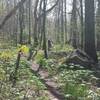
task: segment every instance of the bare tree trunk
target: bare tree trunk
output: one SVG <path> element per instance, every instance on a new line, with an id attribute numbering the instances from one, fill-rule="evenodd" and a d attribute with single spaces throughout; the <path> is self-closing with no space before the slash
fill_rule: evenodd
<path id="1" fill-rule="evenodd" d="M 81 12 L 81 49 L 83 49 L 84 41 L 83 42 L 84 38 L 84 31 L 83 18 L 83 0 L 80 0 Z"/>
<path id="2" fill-rule="evenodd" d="M 84 49 L 87 54 L 97 63 L 98 61 L 96 52 L 95 41 L 95 24 L 94 20 L 95 22 L 94 12 L 95 8 L 94 10 L 94 0 L 85 0 L 85 42 Z"/>
<path id="3" fill-rule="evenodd" d="M 77 33 L 78 35 L 77 28 L 77 12 L 76 14 L 77 6 L 77 0 L 73 0 L 73 5 L 71 19 L 71 33 L 72 31 L 71 35 L 72 33 L 71 39 L 71 43 L 72 45 L 76 50 L 77 46 Z"/>
<path id="4" fill-rule="evenodd" d="M 31 0 L 29 0 L 29 36 L 28 43 L 31 44 L 31 2 L 32 4 Z"/>
<path id="5" fill-rule="evenodd" d="M 36 0 L 35 2 L 34 15 L 34 46 L 37 46 L 38 44 L 37 32 L 38 22 L 37 13 L 37 9 L 39 1 L 40 0 Z"/>
<path id="6" fill-rule="evenodd" d="M 63 9 L 64 11 L 64 5 L 63 7 L 64 3 L 63 0 L 61 0 L 61 43 L 63 47 L 64 41 L 64 14 Z"/>
<path id="7" fill-rule="evenodd" d="M 100 0 L 98 0 L 98 6 L 96 14 L 96 31 L 97 43 L 97 50 L 100 51 Z"/>
<path id="8" fill-rule="evenodd" d="M 47 46 L 46 33 L 45 24 L 46 26 L 46 0 L 44 0 L 43 5 L 43 27 L 42 31 L 43 35 L 43 48 L 45 56 L 45 58 L 48 58 L 47 50 Z"/>
<path id="9" fill-rule="evenodd" d="M 24 6 L 22 5 L 19 9 L 19 18 L 20 30 L 20 36 L 19 40 L 20 38 L 19 43 L 22 44 L 23 44 L 23 25 L 24 17 L 23 12 L 24 14 Z"/>
<path id="10" fill-rule="evenodd" d="M 64 42 L 66 45 L 67 41 L 67 9 L 66 4 L 67 6 L 67 0 L 64 0 L 64 6 L 65 8 L 64 9 L 65 13 L 65 17 L 64 15 L 65 19 L 65 23 L 64 21 L 65 25 L 65 32 L 64 39 L 65 37 Z"/>

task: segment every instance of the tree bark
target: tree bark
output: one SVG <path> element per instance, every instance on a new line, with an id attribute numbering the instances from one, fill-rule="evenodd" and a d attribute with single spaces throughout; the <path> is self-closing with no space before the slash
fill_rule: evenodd
<path id="1" fill-rule="evenodd" d="M 94 0 L 85 0 L 85 42 L 84 49 L 87 54 L 97 63 L 98 61 L 96 52 L 95 41 L 95 24 L 94 20 L 95 22 L 94 11 L 95 13 L 94 4 Z"/>
<path id="2" fill-rule="evenodd" d="M 45 57 L 46 58 L 48 58 L 47 50 L 47 46 L 46 33 L 45 24 L 46 26 L 46 0 L 44 0 L 43 5 L 43 27 L 42 31 L 43 35 L 43 46 Z"/>

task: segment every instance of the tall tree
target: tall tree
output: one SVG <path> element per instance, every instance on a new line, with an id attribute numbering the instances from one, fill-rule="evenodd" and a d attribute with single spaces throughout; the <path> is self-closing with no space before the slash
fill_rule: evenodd
<path id="1" fill-rule="evenodd" d="M 83 49 L 84 41 L 83 43 L 84 37 L 84 31 L 82 30 L 84 30 L 83 26 L 84 28 L 83 21 L 83 0 L 80 0 L 81 13 L 81 49 Z"/>
<path id="2" fill-rule="evenodd" d="M 35 2 L 34 15 L 34 46 L 37 46 L 38 44 L 37 29 L 38 25 L 38 13 L 37 15 L 38 8 L 39 0 L 36 0 Z"/>
<path id="3" fill-rule="evenodd" d="M 32 4 L 31 0 L 29 0 L 29 36 L 28 43 L 31 44 L 31 2 Z"/>
<path id="4" fill-rule="evenodd" d="M 19 7 L 19 18 L 20 30 L 20 35 L 19 40 L 20 38 L 19 43 L 22 44 L 23 42 L 23 35 L 24 23 L 24 5 L 23 5 Z"/>
<path id="5" fill-rule="evenodd" d="M 64 21 L 65 25 L 64 30 L 65 28 L 65 32 L 64 36 L 65 38 L 64 39 L 64 43 L 67 43 L 67 0 L 64 0 L 64 9 L 65 17 L 64 15 L 65 19 L 64 17 L 65 20 Z"/>
<path id="6" fill-rule="evenodd" d="M 45 32 L 46 28 L 45 29 L 46 21 L 46 6 L 47 2 L 46 4 L 47 0 L 44 0 L 43 5 L 43 26 L 42 30 L 43 36 L 43 46 L 45 57 L 46 58 L 48 58 L 47 51 L 47 45 L 46 34 L 46 30 Z"/>
<path id="7" fill-rule="evenodd" d="M 98 3 L 96 15 L 96 30 L 97 42 L 97 50 L 100 50 L 100 0 L 98 0 Z"/>
<path id="8" fill-rule="evenodd" d="M 95 22 L 94 11 L 95 13 L 94 4 L 94 0 L 85 0 L 85 40 L 84 49 L 87 54 L 97 63 L 98 61 L 96 52 L 95 41 L 95 24 L 94 20 Z"/>
<path id="9" fill-rule="evenodd" d="M 77 48 L 77 0 L 73 0 L 73 5 L 71 19 L 71 32 L 72 36 L 71 39 L 71 43 L 74 48 Z"/>
<path id="10" fill-rule="evenodd" d="M 61 0 L 61 8 L 60 6 L 61 10 L 61 43 L 63 46 L 64 42 L 64 2 L 65 1 Z"/>

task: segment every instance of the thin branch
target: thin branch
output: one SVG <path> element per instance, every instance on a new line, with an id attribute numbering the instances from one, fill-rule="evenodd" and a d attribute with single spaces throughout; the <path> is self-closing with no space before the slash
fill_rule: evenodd
<path id="1" fill-rule="evenodd" d="M 55 4 L 50 8 L 46 10 L 46 14 L 47 14 L 54 9 L 57 4 L 58 4 L 59 0 L 57 0 Z M 38 19 L 43 16 L 44 13 L 42 13 L 38 18 Z"/>

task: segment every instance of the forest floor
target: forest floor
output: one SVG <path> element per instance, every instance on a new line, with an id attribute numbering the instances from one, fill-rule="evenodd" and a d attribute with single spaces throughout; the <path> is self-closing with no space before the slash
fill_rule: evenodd
<path id="1" fill-rule="evenodd" d="M 35 63 L 33 63 L 31 67 L 31 69 L 37 73 L 41 78 L 42 80 L 43 78 L 44 83 L 48 89 L 48 92 L 50 96 L 48 97 L 53 97 L 53 98 L 49 100 L 66 100 L 65 97 L 61 92 L 60 90 L 59 92 L 59 85 L 55 80 L 54 76 L 52 74 L 49 78 L 50 71 L 49 73 L 47 70 L 40 68 L 39 69 L 39 65 Z M 92 69 L 93 71 L 94 72 L 89 75 L 92 76 L 91 81 L 92 82 L 88 85 L 91 85 L 91 90 L 92 88 L 94 92 L 95 91 L 99 88 L 100 84 L 99 86 L 100 82 L 100 71 L 98 70 L 99 68 L 98 66 L 98 69 L 94 68 Z M 62 58 L 66 57 L 67 53 L 68 52 L 60 52 L 57 54 L 56 52 L 56 56 L 58 56 L 58 58 L 61 59 L 57 62 L 59 63 L 59 61 L 61 60 L 65 60 Z M 77 70 L 81 70 L 79 69 L 81 68 L 77 69 Z M 99 67 L 99 62 L 98 65 Z M 83 80 L 84 82 L 84 79 Z"/>
<path id="2" fill-rule="evenodd" d="M 99 70 L 94 68 L 94 70 L 86 69 L 83 68 L 85 67 L 77 64 L 70 63 L 72 64 L 67 64 L 65 63 L 66 57 L 69 53 L 69 52 L 73 51 L 73 48 L 68 45 L 67 46 L 63 48 L 58 45 L 53 48 L 52 53 L 49 54 L 49 58 L 47 59 L 45 59 L 43 55 L 44 55 L 42 50 L 38 50 L 38 52 L 36 56 L 31 61 L 27 61 L 27 56 L 22 56 L 20 60 L 20 65 L 17 74 L 17 78 L 15 87 L 12 87 L 12 83 L 13 79 L 12 80 L 14 74 L 17 56 L 19 48 L 15 48 L 5 49 L 0 50 L 0 88 L 1 86 L 0 95 L 0 100 L 46 100 L 100 100 L 100 90 L 99 86 L 100 80 L 100 75 Z M 26 50 L 27 52 L 27 47 Z"/>
<path id="3" fill-rule="evenodd" d="M 58 86 L 54 79 L 51 77 L 50 79 L 49 74 L 50 73 L 46 70 L 39 68 L 39 66 L 40 65 L 36 64 L 33 63 L 31 67 L 32 70 L 38 74 L 47 88 L 48 89 L 47 94 L 48 92 L 48 98 L 49 96 L 50 100 L 63 100 L 65 98 L 64 95 L 63 95 L 57 90 Z"/>

